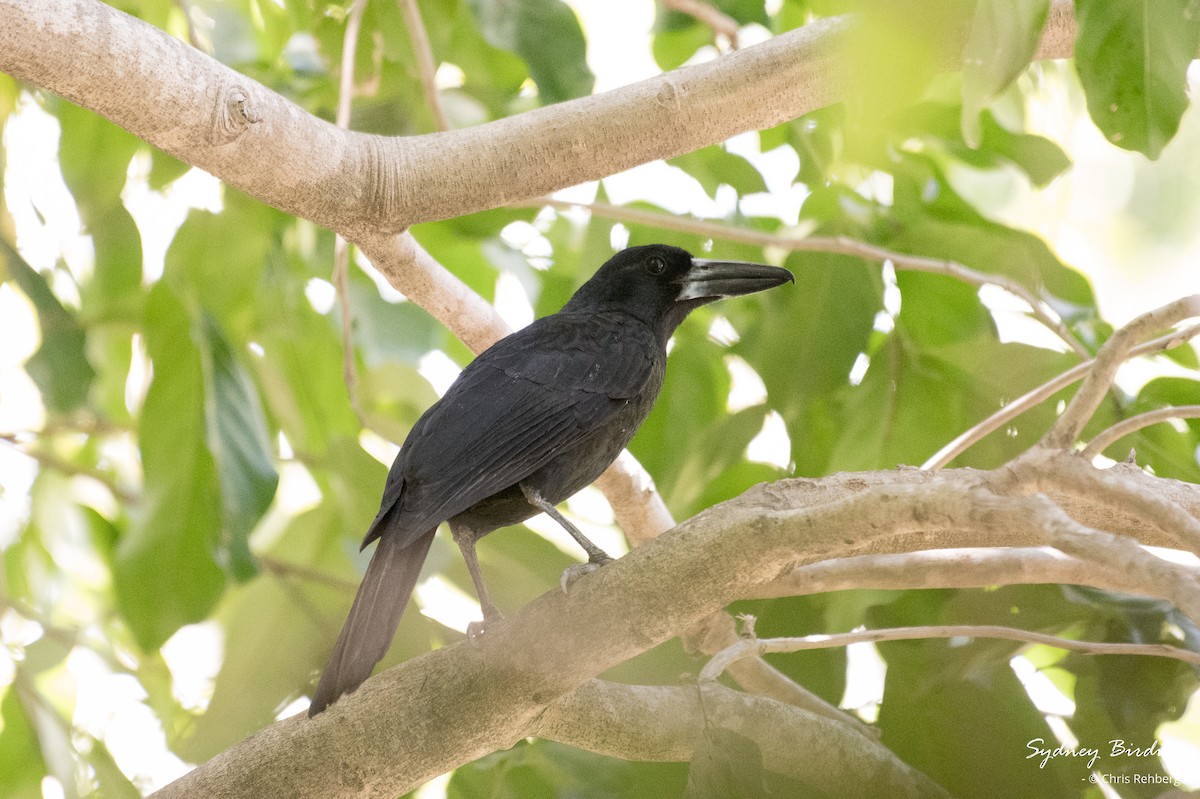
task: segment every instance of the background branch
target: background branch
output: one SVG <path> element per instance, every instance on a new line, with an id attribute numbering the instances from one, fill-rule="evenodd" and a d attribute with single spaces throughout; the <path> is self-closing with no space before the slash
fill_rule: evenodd
<path id="1" fill-rule="evenodd" d="M 702 739 L 698 732 L 713 724 L 736 729 L 760 746 L 764 768 L 821 786 L 834 795 L 891 795 L 921 797 L 943 797 L 946 793 L 926 777 L 903 763 L 881 745 L 864 741 L 841 724 L 765 698 L 748 696 L 718 685 L 706 687 L 702 698 L 694 686 L 633 686 L 594 679 L 549 707 L 529 734 L 616 757 L 647 761 L 690 761 Z M 854 752 L 861 760 L 847 758 L 846 752 Z"/>
<path id="2" fill-rule="evenodd" d="M 603 218 L 703 236 L 710 238 L 790 251 L 805 251 L 849 255 L 880 262 L 889 261 L 898 270 L 907 270 L 946 275 L 975 286 L 993 285 L 1003 289 L 1026 303 L 1034 317 L 1084 359 L 1090 359 L 1091 354 L 1051 308 L 1024 285 L 1002 274 L 974 270 L 958 262 L 904 253 L 843 236 L 814 236 L 773 233 L 742 228 L 723 223 L 672 215 L 635 208 L 628 208 L 601 202 L 582 203 L 543 197 L 536 200 L 514 204 L 524 207 L 580 208 Z"/>
<path id="3" fill-rule="evenodd" d="M 426 100 L 428 104 L 438 130 L 445 131 L 451 129 L 436 84 L 436 65 L 426 29 L 417 0 L 396 0 L 404 17 Z"/>
<path id="4" fill-rule="evenodd" d="M 713 32 L 714 37 L 724 36 L 733 50 L 738 48 L 738 24 L 733 18 L 725 14 L 714 6 L 699 0 L 661 0 L 664 8 L 688 15 L 710 28 Z"/>
<path id="5" fill-rule="evenodd" d="M 921 469 L 941 469 L 968 448 L 1021 414 L 1086 376 L 1096 363 L 1094 358 L 1077 365 L 1012 401 L 995 413 L 968 429 L 948 443 L 921 465 Z M 1200 324 L 1177 330 L 1132 348 L 1127 354 L 1129 358 L 1160 352 L 1179 346 L 1200 334 Z"/>
<path id="6" fill-rule="evenodd" d="M 1081 453 L 1084 460 L 1089 460 L 1101 454 L 1111 445 L 1122 438 L 1146 427 L 1165 421 L 1180 419 L 1193 419 L 1200 418 L 1200 405 L 1188 405 L 1157 409 L 1128 418 L 1097 434 Z"/>
<path id="7" fill-rule="evenodd" d="M 1168 645 L 1084 641 L 996 625 L 938 625 L 851 631 L 846 633 L 763 639 L 745 637 L 713 657 L 701 672 L 701 682 L 714 682 L 734 663 L 742 658 L 772 653 L 790 653 L 817 649 L 840 648 L 853 644 L 938 638 L 979 638 L 1007 640 L 1037 644 L 1093 655 L 1115 654 L 1164 657 L 1200 665 L 1200 654 Z"/>
<path id="8" fill-rule="evenodd" d="M 353 334 L 353 310 L 349 295 L 348 278 L 349 246 L 341 234 L 335 234 L 332 279 L 339 305 L 343 354 L 343 376 L 352 410 L 362 425 L 368 428 L 358 394 L 358 379 L 356 365 L 356 353 Z M 354 73 L 358 41 L 367 0 L 355 0 L 349 10 L 344 31 L 337 106 L 335 122 L 338 128 L 348 129 L 354 92 Z"/>
<path id="9" fill-rule="evenodd" d="M 1082 385 L 1065 410 L 1041 441 L 1042 446 L 1052 449 L 1064 449 L 1072 447 L 1112 384 L 1117 369 L 1137 344 L 1145 337 L 1188 318 L 1200 315 L 1200 295 L 1193 295 L 1175 301 L 1138 317 L 1114 333 L 1100 350 Z"/>

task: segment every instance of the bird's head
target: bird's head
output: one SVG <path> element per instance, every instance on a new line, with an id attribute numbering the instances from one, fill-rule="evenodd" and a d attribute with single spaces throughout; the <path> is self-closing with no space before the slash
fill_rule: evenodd
<path id="1" fill-rule="evenodd" d="M 627 248 L 610 259 L 573 296 L 564 310 L 583 311 L 620 310 L 661 328 L 668 336 L 688 313 L 695 308 L 722 298 L 755 293 L 795 280 L 786 269 L 761 264 L 696 258 L 683 249 L 668 245 L 647 245 Z"/>

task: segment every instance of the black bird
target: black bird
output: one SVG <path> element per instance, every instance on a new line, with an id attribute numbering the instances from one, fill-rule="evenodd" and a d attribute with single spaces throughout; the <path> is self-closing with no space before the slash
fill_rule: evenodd
<path id="1" fill-rule="evenodd" d="M 379 511 L 361 546 L 379 542 L 308 712 L 315 716 L 343 694 L 356 690 L 387 651 L 439 524 L 446 520 L 471 574 L 486 623 L 501 618 L 483 583 L 475 551 L 478 538 L 544 511 L 561 524 L 586 551 L 591 565 L 611 560 L 553 507 L 595 480 L 623 450 L 650 411 L 664 382 L 667 339 L 691 310 L 720 298 L 757 292 L 794 280 L 787 270 L 764 265 L 698 259 L 671 245 L 629 247 L 605 263 L 560 310 L 497 342 L 466 367 L 444 396 L 422 415 L 410 432 L 390 470 Z"/>

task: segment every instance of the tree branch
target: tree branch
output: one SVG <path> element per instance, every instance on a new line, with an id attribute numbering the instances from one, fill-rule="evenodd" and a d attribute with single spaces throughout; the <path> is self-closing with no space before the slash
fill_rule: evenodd
<path id="1" fill-rule="evenodd" d="M 438 130 L 445 131 L 451 129 L 441 101 L 436 84 L 436 66 L 427 32 L 417 0 L 396 0 L 404 17 L 425 96 Z"/>
<path id="2" fill-rule="evenodd" d="M 1200 316 L 1200 295 L 1193 295 L 1175 301 L 1138 317 L 1114 333 L 1100 350 L 1082 385 L 1065 410 L 1041 441 L 1041 445 L 1050 449 L 1066 449 L 1072 447 L 1109 390 L 1118 367 L 1129 355 L 1134 346 L 1146 336 L 1191 317 Z"/>
<path id="3" fill-rule="evenodd" d="M 807 595 L 820 592 L 854 589 L 907 590 L 935 588 L 983 588 L 1002 585 L 1051 583 L 1088 586 L 1104 590 L 1162 598 L 1161 593 L 1132 579 L 1125 570 L 1080 560 L 1048 547 L 999 549 L 983 548 L 933 550 L 839 558 L 803 566 L 755 591 L 753 598 L 760 599 Z"/>
<path id="4" fill-rule="evenodd" d="M 714 6 L 700 0 L 662 0 L 662 4 L 666 8 L 692 17 L 712 30 L 714 37 L 723 36 L 728 40 L 731 49 L 738 49 L 738 24 L 733 18 L 727 15 Z"/>
<path id="5" fill-rule="evenodd" d="M 159 30 L 95 0 L 0 0 L 0 70 L 49 90 L 98 113 L 163 150 L 284 211 L 310 219 L 352 239 L 365 231 L 396 233 L 410 225 L 491 208 L 599 178 L 651 161 L 684 154 L 745 131 L 770 127 L 841 99 L 849 86 L 841 55 L 852 18 L 840 17 L 821 20 L 709 62 L 686 67 L 612 91 L 538 109 L 468 129 L 400 139 L 346 132 L 303 111 L 285 98 Z M 1038 57 L 1067 57 L 1074 28 L 1073 16 L 1052 13 Z"/>
<path id="6" fill-rule="evenodd" d="M 941 469 L 968 448 L 1021 414 L 1057 393 L 1064 388 L 1084 378 L 1097 363 L 1094 358 L 1073 367 L 1023 395 L 967 430 L 948 443 L 921 465 L 921 469 Z M 1179 346 L 1200 334 L 1200 325 L 1193 325 L 1182 330 L 1175 331 L 1132 348 L 1127 354 L 1128 358 L 1160 352 Z"/>
<path id="7" fill-rule="evenodd" d="M 1093 655 L 1114 654 L 1165 657 L 1200 666 L 1200 654 L 1168 645 L 1080 641 L 1042 633 L 995 625 L 939 625 L 852 631 L 847 633 L 764 639 L 744 638 L 714 656 L 701 672 L 700 681 L 713 683 L 733 664 L 743 658 L 772 653 L 790 653 L 817 649 L 840 648 L 853 644 L 938 638 L 978 638 L 1007 640 L 1037 644 Z"/>
<path id="8" fill-rule="evenodd" d="M 1200 554 L 1200 522 L 1181 506 L 1152 492 L 1145 492 L 1142 487 L 1126 479 L 1119 472 L 1092 468 L 1085 459 L 1073 453 L 1036 447 L 1004 468 L 1024 488 L 1031 491 L 1051 490 L 1084 498 L 1100 507 L 1116 510 L 1123 509 L 1133 512 L 1172 540 L 1171 546 Z"/>
<path id="9" fill-rule="evenodd" d="M 134 490 L 121 485 L 115 477 L 99 469 L 75 463 L 45 449 L 24 445 L 14 433 L 0 433 L 0 440 L 12 446 L 14 450 L 32 459 L 42 466 L 69 476 L 85 477 L 97 482 L 106 488 L 116 498 L 126 505 L 134 505 L 140 501 L 140 494 Z"/>
<path id="10" fill-rule="evenodd" d="M 856 474 L 848 491 L 845 479 L 782 481 L 753 489 L 737 499 L 714 507 L 575 583 L 569 596 L 556 589 L 534 601 L 479 641 L 449 646 L 381 673 L 312 721 L 298 716 L 278 723 L 220 755 L 162 791 L 161 796 L 221 795 L 230 799 L 271 795 L 339 797 L 396 795 L 450 769 L 513 743 L 537 729 L 537 719 L 550 705 L 613 666 L 691 627 L 738 598 L 748 596 L 801 565 L 839 556 L 986 543 L 991 546 L 1055 546 L 1082 561 L 1128 570 L 1131 580 L 1162 591 L 1190 615 L 1197 611 L 1196 570 L 1155 558 L 1130 541 L 1099 530 L 1122 520 L 1105 509 L 1083 505 L 1075 522 L 1044 497 L 998 496 L 990 487 L 1011 488 L 1004 474 L 951 469 L 936 473 L 909 471 Z M 1154 479 L 1147 490 L 1184 491 L 1193 513 L 1200 513 L 1200 487 Z M 872 746 L 868 739 L 854 734 L 861 747 Z"/>
<path id="11" fill-rule="evenodd" d="M 332 278 L 340 308 L 343 355 L 343 378 L 351 407 L 362 426 L 367 427 L 358 392 L 358 380 L 353 332 L 353 308 L 349 297 L 348 278 L 349 248 L 346 239 L 335 233 Z M 354 91 L 354 72 L 358 41 L 367 0 L 354 0 L 349 10 L 344 33 L 335 124 L 341 129 L 348 129 L 350 121 Z"/>
<path id="12" fill-rule="evenodd" d="M 1081 453 L 1084 460 L 1090 460 L 1103 453 L 1108 447 L 1122 438 L 1149 426 L 1165 421 L 1180 419 L 1200 419 L 1200 405 L 1188 405 L 1161 408 L 1131 417 L 1097 434 Z"/>
<path id="13" fill-rule="evenodd" d="M 703 696 L 692 686 L 636 686 L 593 680 L 549 707 L 528 733 L 615 757 L 644 761 L 685 761 L 693 758 L 705 728 L 712 725 L 736 729 L 759 745 L 766 769 L 820 786 L 829 794 L 841 796 L 877 796 L 946 797 L 941 788 L 876 742 L 865 741 L 841 724 L 783 703 L 739 693 L 718 684 L 706 687 Z"/>
<path id="14" fill-rule="evenodd" d="M 849 255 L 880 262 L 890 261 L 897 270 L 907 270 L 946 275 L 975 286 L 993 285 L 1003 289 L 1028 304 L 1034 317 L 1084 359 L 1090 358 L 1090 353 L 1049 306 L 1024 285 L 1002 274 L 974 270 L 958 262 L 904 253 L 843 236 L 813 236 L 780 234 L 742 228 L 724 223 L 670 215 L 637 208 L 628 208 L 600 202 L 584 203 L 560 200 L 556 198 L 539 198 L 515 204 L 524 207 L 580 208 L 601 217 L 729 241 L 793 251 L 808 251 Z"/>

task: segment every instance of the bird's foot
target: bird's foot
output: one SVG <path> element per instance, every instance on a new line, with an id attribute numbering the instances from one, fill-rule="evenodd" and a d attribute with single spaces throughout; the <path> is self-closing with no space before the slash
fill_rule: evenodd
<path id="1" fill-rule="evenodd" d="M 494 609 L 492 612 L 484 612 L 485 618 L 481 621 L 473 621 L 468 624 L 466 631 L 467 638 L 471 641 L 475 641 L 480 639 L 499 622 L 503 621 L 504 616 Z"/>
<path id="2" fill-rule="evenodd" d="M 606 555 L 602 555 L 590 559 L 585 563 L 573 565 L 564 570 L 560 579 L 560 586 L 563 593 L 568 593 L 570 587 L 575 581 L 609 563 L 613 562 L 614 559 Z"/>

